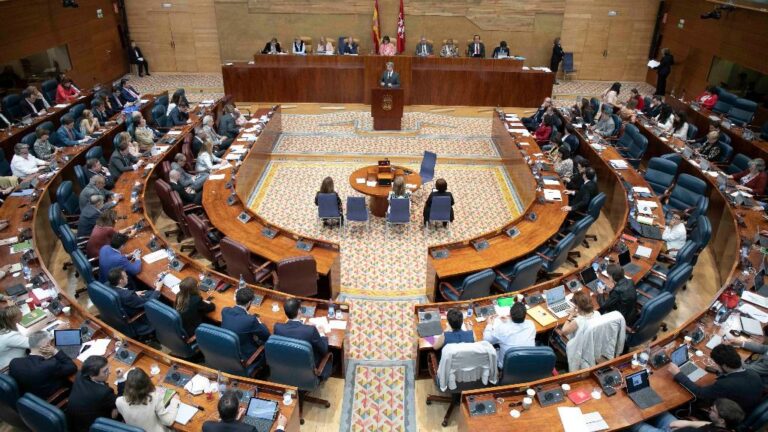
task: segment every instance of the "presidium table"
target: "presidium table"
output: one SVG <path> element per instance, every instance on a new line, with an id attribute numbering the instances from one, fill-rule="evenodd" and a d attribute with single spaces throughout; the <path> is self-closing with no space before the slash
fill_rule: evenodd
<path id="1" fill-rule="evenodd" d="M 408 190 L 412 192 L 421 186 L 421 180 L 419 174 L 411 171 L 403 167 L 386 165 L 384 166 L 366 166 L 356 170 L 351 174 L 349 179 L 351 187 L 358 192 L 370 196 L 370 210 L 372 215 L 379 217 L 385 217 L 388 207 L 388 197 L 389 193 L 392 189 L 391 184 L 397 176 L 403 176 Z"/>
<path id="2" fill-rule="evenodd" d="M 392 61 L 396 72 L 400 74 L 404 105 L 418 105 L 538 107 L 544 98 L 551 96 L 554 79 L 554 73 L 524 68 L 522 61 L 513 59 L 495 59 L 388 56 L 265 55 L 257 54 L 252 62 L 228 63 L 222 66 L 225 93 L 238 101 L 258 102 L 372 103 L 371 89 L 378 87 L 381 74 L 387 62 Z"/>

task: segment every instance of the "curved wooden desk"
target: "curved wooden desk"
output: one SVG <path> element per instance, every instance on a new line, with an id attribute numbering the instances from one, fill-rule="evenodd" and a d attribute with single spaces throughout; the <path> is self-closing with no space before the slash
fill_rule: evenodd
<path id="1" fill-rule="evenodd" d="M 391 185 L 383 186 L 378 185 L 378 178 L 378 174 L 382 172 L 379 166 L 367 166 L 357 169 L 350 175 L 349 180 L 350 185 L 354 190 L 370 197 L 370 210 L 372 215 L 385 218 L 388 206 L 388 195 L 392 189 Z M 390 181 L 399 176 L 403 176 L 406 184 L 406 188 L 412 192 L 421 186 L 421 179 L 418 173 L 411 172 L 409 169 L 398 166 L 392 166 L 388 173 L 391 177 Z M 377 183 L 373 186 L 366 184 L 373 181 Z M 360 183 L 358 179 L 363 179 L 365 183 Z"/>

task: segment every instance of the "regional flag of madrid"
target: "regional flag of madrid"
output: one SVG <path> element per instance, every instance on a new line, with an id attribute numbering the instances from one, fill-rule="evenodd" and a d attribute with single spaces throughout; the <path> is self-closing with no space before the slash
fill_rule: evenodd
<path id="1" fill-rule="evenodd" d="M 380 30 L 379 9 L 378 4 L 378 0 L 375 0 L 372 19 L 372 36 L 374 51 L 377 55 L 379 52 L 379 48 L 381 37 Z"/>
<path id="2" fill-rule="evenodd" d="M 405 34 L 405 26 L 404 9 L 403 0 L 400 0 L 400 4 L 399 11 L 397 29 L 397 52 L 402 54 L 405 50 L 406 37 Z"/>

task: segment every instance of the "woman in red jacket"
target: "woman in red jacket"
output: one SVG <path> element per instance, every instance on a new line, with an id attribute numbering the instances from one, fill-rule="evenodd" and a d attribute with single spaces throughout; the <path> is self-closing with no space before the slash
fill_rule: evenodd
<path id="1" fill-rule="evenodd" d="M 538 127 L 535 132 L 535 139 L 539 145 L 541 145 L 549 143 L 553 128 L 553 120 L 552 115 L 546 115 L 543 120 Z"/>
<path id="2" fill-rule="evenodd" d="M 751 160 L 747 169 L 732 176 L 733 179 L 737 181 L 737 188 L 756 195 L 763 195 L 768 181 L 768 173 L 765 172 L 765 161 L 761 158 L 757 158 Z"/>
<path id="3" fill-rule="evenodd" d="M 58 86 L 57 88 L 55 100 L 56 104 L 66 104 L 71 103 L 81 94 L 72 84 L 72 79 L 65 78 Z"/>
<path id="4" fill-rule="evenodd" d="M 716 92 L 714 86 L 709 86 L 702 95 L 699 96 L 696 100 L 701 106 L 705 108 L 710 110 L 714 107 L 718 100 L 718 96 Z"/>
<path id="5" fill-rule="evenodd" d="M 642 111 L 644 108 L 644 98 L 640 95 L 638 90 L 634 87 L 631 91 L 630 99 L 628 100 L 635 100 L 636 102 L 636 106 L 634 109 Z"/>

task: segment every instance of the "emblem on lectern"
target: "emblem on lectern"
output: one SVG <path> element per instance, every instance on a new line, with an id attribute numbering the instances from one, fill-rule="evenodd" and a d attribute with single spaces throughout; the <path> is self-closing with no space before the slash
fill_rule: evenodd
<path id="1" fill-rule="evenodd" d="M 392 110 L 393 106 L 393 99 L 391 94 L 387 94 L 383 96 L 382 101 L 382 110 L 387 111 L 388 111 Z"/>

